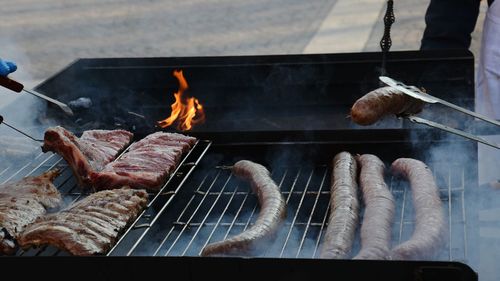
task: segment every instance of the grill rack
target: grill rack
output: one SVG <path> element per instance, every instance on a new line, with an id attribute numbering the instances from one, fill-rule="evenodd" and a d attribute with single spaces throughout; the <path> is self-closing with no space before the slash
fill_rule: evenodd
<path id="1" fill-rule="evenodd" d="M 235 161 L 232 156 L 220 158 L 220 151 L 227 151 L 227 147 L 216 145 L 215 149 L 210 149 L 191 176 L 186 181 L 172 202 L 142 243 L 137 243 L 126 254 L 134 256 L 198 256 L 205 245 L 237 234 L 251 226 L 258 212 L 257 198 L 252 194 L 248 184 L 237 179 L 224 167 L 232 165 Z M 322 235 L 327 225 L 328 205 L 330 195 L 329 188 L 331 168 L 328 164 L 317 164 L 309 167 L 298 167 L 291 165 L 273 166 L 272 177 L 279 186 L 287 202 L 288 215 L 284 225 L 277 234 L 275 242 L 263 253 L 256 253 L 255 256 L 263 257 L 296 258 L 314 258 L 318 256 L 318 249 Z M 466 186 L 473 185 L 466 176 L 467 168 L 460 163 L 430 163 L 438 185 L 445 213 L 448 217 L 447 244 L 433 260 L 469 262 L 470 258 L 468 253 L 469 229 L 466 208 Z M 414 225 L 413 211 L 410 188 L 407 182 L 389 175 L 386 180 L 396 200 L 396 210 L 393 227 L 393 246 L 410 238 Z M 359 252 L 359 227 L 352 254 Z M 243 147 L 237 147 L 233 150 L 247 150 Z"/>
<path id="2" fill-rule="evenodd" d="M 177 169 L 158 193 L 150 193 L 150 201 L 146 209 L 120 238 L 108 255 L 198 256 L 202 248 L 210 242 L 219 241 L 236 234 L 251 226 L 258 212 L 257 199 L 251 192 L 247 184 L 235 178 L 225 167 L 234 163 L 225 158 L 215 162 L 213 158 L 218 152 L 210 153 L 211 142 L 199 141 L 185 156 Z M 262 257 L 309 258 L 317 257 L 322 235 L 327 226 L 328 204 L 330 195 L 329 188 L 331 169 L 328 164 L 318 164 L 311 167 L 284 166 L 274 167 L 272 177 L 280 187 L 287 202 L 287 219 L 277 235 L 277 240 L 265 252 L 258 255 Z M 429 163 L 440 189 L 440 194 L 448 219 L 447 244 L 434 260 L 468 262 L 468 231 L 465 200 L 466 184 L 465 167 L 455 164 Z M 62 194 L 66 206 L 88 195 L 79 189 L 70 169 L 60 156 L 40 153 L 34 160 L 14 171 L 9 172 L 9 168 L 0 172 L 0 183 L 58 168 L 62 169 L 62 174 L 55 180 L 55 184 Z M 396 206 L 392 237 L 394 245 L 408 239 L 412 232 L 414 224 L 413 220 L 411 195 L 408 183 L 388 175 L 386 180 L 395 198 Z M 17 255 L 35 256 L 70 255 L 65 252 L 49 246 L 17 252 Z M 359 227 L 352 252 L 356 253 L 359 249 Z"/>
<path id="3" fill-rule="evenodd" d="M 196 189 L 190 191 L 191 196 L 170 227 L 165 230 L 165 234 L 158 247 L 151 249 L 149 253 L 145 252 L 134 253 L 139 255 L 148 254 L 166 256 L 196 256 L 200 254 L 203 247 L 209 243 L 221 240 L 238 233 L 250 227 L 258 212 L 257 200 L 252 193 L 240 189 L 249 189 L 248 185 L 237 180 L 233 181 L 230 172 L 214 167 L 211 175 L 203 176 Z M 288 205 L 288 216 L 274 244 L 264 254 L 258 255 L 263 257 L 314 258 L 318 256 L 318 250 L 323 232 L 327 225 L 327 216 L 329 212 L 328 202 L 330 195 L 330 167 L 323 165 L 305 171 L 298 169 L 296 174 L 288 167 L 271 175 L 281 189 Z M 449 226 L 447 236 L 449 240 L 446 246 L 439 254 L 436 260 L 467 261 L 467 231 L 464 194 L 464 176 L 459 187 L 453 187 L 449 180 L 447 185 L 440 184 L 440 195 L 447 213 Z M 405 183 L 389 176 L 390 188 L 397 202 L 393 231 L 393 244 L 398 244 L 410 237 L 414 223 L 411 213 L 412 207 L 411 196 Z M 355 244 L 353 254 L 359 250 L 359 245 Z M 227 215 L 229 209 L 235 210 L 232 215 Z M 452 168 L 450 168 L 447 177 L 451 178 Z M 283 182 L 292 182 L 286 187 Z M 217 230 L 222 230 L 223 235 L 219 234 Z M 249 210 L 244 215 L 244 209 Z M 359 241 L 359 235 L 355 241 Z"/>
<path id="4" fill-rule="evenodd" d="M 61 173 L 54 181 L 54 184 L 61 194 L 63 201 L 62 207 L 68 206 L 84 198 L 91 193 L 87 190 L 83 190 L 79 188 L 70 168 L 63 158 L 56 154 L 50 154 L 41 152 L 31 161 L 20 167 L 10 166 L 0 171 L 0 182 L 1 184 L 11 181 L 17 180 L 27 176 L 37 175 L 55 168 L 60 169 Z M 146 208 L 138 217 L 121 235 L 118 240 L 109 252 L 110 254 L 134 229 L 146 229 L 144 220 L 154 222 L 163 210 L 160 210 L 154 218 L 148 211 L 153 205 L 158 205 L 159 201 L 171 200 L 172 195 L 176 193 L 175 186 L 180 187 L 175 181 L 186 178 L 191 172 L 197 164 L 196 159 L 200 159 L 210 146 L 211 141 L 198 140 L 192 148 L 183 157 L 178 166 L 158 192 L 148 192 L 149 198 L 148 204 Z M 71 254 L 51 246 L 43 246 L 38 248 L 33 247 L 27 250 L 18 249 L 16 256 L 55 256 L 57 255 L 66 256 Z M 119 159 L 123 154 L 127 152 L 130 146 L 129 146 L 115 159 Z M 192 154 L 198 154 L 195 158 Z M 171 189 L 172 185 L 175 188 Z"/>

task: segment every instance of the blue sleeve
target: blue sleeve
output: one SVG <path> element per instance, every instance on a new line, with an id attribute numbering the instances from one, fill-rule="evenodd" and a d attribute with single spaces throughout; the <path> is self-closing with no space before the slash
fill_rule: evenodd
<path id="1" fill-rule="evenodd" d="M 17 69 L 17 65 L 15 63 L 8 61 L 7 61 L 0 59 L 0 76 L 6 76 L 11 73 L 15 71 Z"/>

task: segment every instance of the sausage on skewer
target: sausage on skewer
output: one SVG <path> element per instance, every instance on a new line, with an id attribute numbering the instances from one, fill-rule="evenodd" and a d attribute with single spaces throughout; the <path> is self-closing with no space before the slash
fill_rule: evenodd
<path id="1" fill-rule="evenodd" d="M 239 255 L 256 250 L 266 241 L 272 237 L 278 229 L 279 226 L 286 216 L 286 208 L 285 201 L 280 192 L 279 188 L 272 179 L 268 170 L 262 165 L 247 160 L 243 160 L 238 162 L 233 166 L 232 171 L 236 176 L 250 182 L 253 190 L 257 196 L 261 208 L 255 224 L 245 231 L 229 239 L 207 245 L 200 255 L 204 256 Z"/>

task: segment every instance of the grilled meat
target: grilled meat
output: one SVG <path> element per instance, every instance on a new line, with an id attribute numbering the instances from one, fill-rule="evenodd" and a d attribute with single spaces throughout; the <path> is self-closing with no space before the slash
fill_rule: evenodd
<path id="1" fill-rule="evenodd" d="M 389 87 L 382 87 L 372 91 L 362 97 L 355 102 L 351 109 L 351 117 L 354 122 L 360 125 L 372 125 L 386 115 L 393 114 L 397 115 L 406 114 L 413 114 L 421 112 L 424 104 L 422 101 L 413 98 L 396 89 Z"/>
<path id="2" fill-rule="evenodd" d="M 52 182 L 59 174 L 59 170 L 51 170 L 39 176 L 33 177 L 27 177 L 17 182 L 4 184 L 0 185 L 0 253 L 11 254 L 15 251 L 16 247 L 15 241 L 23 230 L 27 226 L 46 213 L 46 209 L 57 207 L 61 201 L 61 196 Z"/>
<path id="3" fill-rule="evenodd" d="M 333 162 L 333 170 L 331 186 L 330 211 L 329 222 L 322 245 L 320 256 L 321 258 L 338 259 L 343 259 L 348 257 L 351 250 L 357 225 L 359 220 L 359 203 L 357 195 L 358 187 L 356 182 L 357 172 L 357 163 L 350 153 L 346 152 L 341 152 L 334 157 Z"/>
<path id="4" fill-rule="evenodd" d="M 94 187 L 98 189 L 108 189 L 120 187 L 126 185 L 136 188 L 144 188 L 150 190 L 158 190 L 165 182 L 170 174 L 174 171 L 180 160 L 183 152 L 187 151 L 197 142 L 195 138 L 174 133 L 156 132 L 137 142 L 131 145 L 128 151 L 119 159 L 109 164 L 100 172 L 93 172 L 90 177 Z"/>
<path id="5" fill-rule="evenodd" d="M 133 134 L 127 131 L 121 130 L 97 130 L 85 131 L 79 139 L 77 137 L 62 127 L 58 126 L 49 129 L 45 132 L 44 143 L 41 149 L 45 152 L 52 151 L 62 156 L 70 166 L 80 186 L 86 186 L 90 185 L 89 176 L 91 172 L 103 170 L 104 166 L 115 159 L 119 153 L 125 149 L 132 140 Z"/>
<path id="6" fill-rule="evenodd" d="M 247 160 L 243 160 L 238 162 L 233 166 L 232 171 L 236 176 L 241 178 L 250 182 L 254 193 L 257 195 L 261 209 L 256 221 L 253 226 L 238 235 L 223 241 L 210 244 L 205 247 L 202 252 L 201 256 L 236 255 L 244 254 L 249 251 L 258 250 L 259 246 L 263 246 L 263 241 L 270 239 L 277 230 L 281 222 L 285 219 L 286 213 L 286 204 L 284 199 L 281 195 L 279 188 L 272 179 L 268 170 L 262 165 Z"/>
<path id="7" fill-rule="evenodd" d="M 411 238 L 407 241 L 395 247 L 391 252 L 392 259 L 413 260 L 427 259 L 432 258 L 435 253 L 439 249 L 444 238 L 444 234 L 446 229 L 445 220 L 442 203 L 440 199 L 438 189 L 431 171 L 423 162 L 414 159 L 406 158 L 401 158 L 394 161 L 391 166 L 391 169 L 394 174 L 400 174 L 407 178 L 411 185 L 416 222 L 414 231 Z"/>
<path id="8" fill-rule="evenodd" d="M 365 210 L 361 227 L 361 243 L 362 247 L 360 251 L 353 259 L 375 259 L 379 260 L 388 258 L 391 239 L 391 229 L 395 208 L 394 199 L 384 180 L 384 175 L 385 165 L 376 155 L 365 154 L 357 157 L 356 158 L 361 169 L 359 180 L 365 206 Z"/>
<path id="9" fill-rule="evenodd" d="M 144 190 L 126 188 L 102 191 L 92 194 L 62 211 L 39 218 L 36 222 L 28 226 L 21 234 L 18 241 L 21 248 L 50 244 L 76 255 L 89 255 L 106 253 L 116 243 L 118 236 L 140 213 L 147 206 L 148 196 Z"/>

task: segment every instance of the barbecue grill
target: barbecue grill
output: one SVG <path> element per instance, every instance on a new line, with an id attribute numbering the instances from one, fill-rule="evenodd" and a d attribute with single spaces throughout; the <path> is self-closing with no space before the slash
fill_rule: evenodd
<path id="1" fill-rule="evenodd" d="M 120 127 L 133 131 L 137 140 L 156 130 L 156 122 L 168 115 L 177 83 L 171 74 L 174 69 L 182 69 L 190 86 L 190 94 L 197 97 L 204 106 L 208 120 L 187 133 L 199 139 L 158 193 L 151 193 L 149 206 L 121 237 L 106 257 L 86 258 L 65 258 L 68 254 L 51 247 L 45 247 L 17 252 L 18 257 L 4 258 L 5 264 L 29 263 L 44 270 L 71 271 L 70 263 L 77 262 L 86 268 L 88 276 L 147 276 L 179 269 L 192 279 L 253 279 L 264 275 L 289 281 L 339 275 L 355 279 L 379 276 L 387 280 L 477 280 L 476 271 L 492 271 L 482 253 L 492 241 L 480 238 L 479 227 L 486 225 L 478 220 L 480 209 L 488 209 L 498 195 L 492 190 L 478 188 L 477 143 L 394 118 L 387 119 L 369 128 L 354 125 L 346 116 L 353 101 L 377 86 L 381 53 L 349 54 L 291 55 L 223 57 L 81 59 L 39 85 L 36 90 L 66 103 L 85 96 L 92 99 L 93 108 L 74 110 L 75 116 L 68 116 L 50 105 L 38 119 L 42 126 L 57 123 L 75 132 L 98 128 L 113 129 Z M 345 151 L 378 155 L 388 165 L 398 157 L 412 157 L 425 161 L 433 171 L 448 218 L 447 241 L 431 261 L 358 261 L 317 259 L 319 245 L 327 223 L 331 161 L 336 153 Z M 233 177 L 227 167 L 242 159 L 253 160 L 269 168 L 287 203 L 287 218 L 273 242 L 264 251 L 250 258 L 198 258 L 203 246 L 241 232 L 251 225 L 258 211 L 258 204 L 247 183 Z M 387 72 L 402 81 L 421 86 L 443 99 L 469 109 L 474 105 L 474 61 L 471 53 L 458 51 L 412 52 L 393 52 L 388 55 Z M 57 155 L 40 153 L 32 160 L 1 168 L 0 183 L 59 167 L 64 171 L 55 181 L 67 205 L 85 196 L 76 185 L 76 181 L 66 163 Z M 388 175 L 386 181 L 395 197 L 396 209 L 392 237 L 394 245 L 410 238 L 414 225 L 411 191 L 405 181 Z M 475 120 L 462 116 L 458 119 L 452 112 L 443 114 L 438 107 L 424 115 L 466 130 L 475 130 Z M 352 253 L 357 253 L 359 246 L 359 232 Z M 51 258 L 27 258 L 27 256 L 60 256 Z"/>

